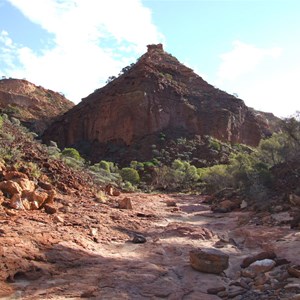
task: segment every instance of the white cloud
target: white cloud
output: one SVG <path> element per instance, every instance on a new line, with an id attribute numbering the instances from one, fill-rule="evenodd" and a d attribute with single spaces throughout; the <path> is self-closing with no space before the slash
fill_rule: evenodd
<path id="1" fill-rule="evenodd" d="M 279 70 L 274 74 L 270 74 L 263 79 L 255 80 L 255 79 L 241 87 L 240 93 L 240 97 L 245 100 L 248 105 L 253 107 L 256 109 L 268 112 L 272 112 L 279 117 L 287 117 L 293 115 L 296 111 L 300 111 L 300 92 L 298 86 L 299 86 L 300 70 L 300 64 L 299 64 L 285 70 Z"/>
<path id="2" fill-rule="evenodd" d="M 222 61 L 218 71 L 218 76 L 220 81 L 230 80 L 234 80 L 238 78 L 243 75 L 255 70 L 258 65 L 268 58 L 277 58 L 281 55 L 282 49 L 277 47 L 275 48 L 259 48 L 253 45 L 248 44 L 237 41 L 233 41 L 233 48 L 230 52 L 226 53 L 220 55 Z"/>
<path id="3" fill-rule="evenodd" d="M 10 67 L 6 71 L 7 75 L 14 77 L 25 77 L 33 82 L 55 90 L 64 92 L 70 99 L 76 102 L 101 86 L 110 75 L 116 75 L 121 68 L 134 61 L 134 59 L 145 51 L 147 44 L 161 42 L 163 37 L 151 21 L 151 11 L 142 5 L 141 0 L 111 0 L 107 1 L 91 0 L 9 0 L 9 2 L 17 8 L 30 20 L 39 25 L 54 36 L 54 46 L 50 49 L 32 49 L 13 43 L 6 32 L 0 36 L 0 43 L 4 45 L 3 49 L 9 50 L 10 60 Z M 12 65 L 12 54 L 17 58 L 19 64 Z"/>
<path id="4" fill-rule="evenodd" d="M 267 112 L 271 112 L 280 117 L 286 117 L 291 115 L 300 109 L 300 91 L 298 87 L 298 79 L 300 76 L 300 64 L 294 58 L 290 49 L 277 47 L 263 48 L 237 41 L 236 40 L 233 44 L 233 48 L 230 52 L 221 54 L 220 56 L 222 60 L 217 72 L 215 80 L 215 85 L 231 94 L 237 93 L 239 97 L 244 100 L 247 105 L 255 109 Z"/>

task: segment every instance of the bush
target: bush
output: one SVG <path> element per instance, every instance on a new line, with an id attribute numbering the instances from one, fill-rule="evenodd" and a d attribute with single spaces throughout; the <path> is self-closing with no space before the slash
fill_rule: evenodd
<path id="1" fill-rule="evenodd" d="M 214 139 L 210 139 L 209 143 L 209 147 L 214 150 L 219 152 L 221 149 L 221 145 L 218 141 Z"/>
<path id="2" fill-rule="evenodd" d="M 124 191 L 128 192 L 132 192 L 136 191 L 135 185 L 134 187 L 131 182 L 127 181 L 125 181 L 121 186 Z"/>
<path id="3" fill-rule="evenodd" d="M 69 156 L 65 156 L 63 159 L 64 163 L 70 167 L 73 168 L 78 169 L 82 169 L 84 166 L 84 160 L 82 159 L 77 159 Z"/>
<path id="4" fill-rule="evenodd" d="M 231 186 L 233 185 L 232 175 L 228 172 L 228 167 L 225 165 L 217 165 L 207 168 L 202 168 L 197 170 L 198 175 L 201 180 L 206 184 L 206 188 L 208 192 L 215 192 Z"/>
<path id="5" fill-rule="evenodd" d="M 127 181 L 133 184 L 135 184 L 139 183 L 140 179 L 139 173 L 134 169 L 129 167 L 125 167 L 127 168 L 122 168 L 120 172 L 121 178 L 122 176 L 123 181 Z"/>
<path id="6" fill-rule="evenodd" d="M 106 161 L 103 160 L 99 162 L 99 167 L 104 170 L 110 173 L 110 163 Z"/>
<path id="7" fill-rule="evenodd" d="M 76 149 L 72 148 L 66 148 L 62 151 L 62 155 L 66 157 L 70 157 L 76 159 L 76 160 L 80 160 L 82 159 L 79 152 Z"/>

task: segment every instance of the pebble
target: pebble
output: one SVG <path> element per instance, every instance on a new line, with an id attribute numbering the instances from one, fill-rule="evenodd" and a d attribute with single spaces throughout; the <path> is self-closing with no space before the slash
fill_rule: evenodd
<path id="1" fill-rule="evenodd" d="M 145 243 L 146 241 L 146 239 L 143 235 L 139 234 L 135 234 L 133 239 L 132 242 L 138 244 Z"/>

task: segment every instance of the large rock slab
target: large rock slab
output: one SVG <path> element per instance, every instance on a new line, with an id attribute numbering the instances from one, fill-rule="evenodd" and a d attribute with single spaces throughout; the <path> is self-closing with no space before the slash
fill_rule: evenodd
<path id="1" fill-rule="evenodd" d="M 207 249 L 198 249 L 190 251 L 190 261 L 191 265 L 194 269 L 199 271 L 201 272 L 219 274 L 223 272 L 224 270 L 228 268 L 229 262 L 229 256 L 225 253 L 219 250 L 211 248 Z"/>

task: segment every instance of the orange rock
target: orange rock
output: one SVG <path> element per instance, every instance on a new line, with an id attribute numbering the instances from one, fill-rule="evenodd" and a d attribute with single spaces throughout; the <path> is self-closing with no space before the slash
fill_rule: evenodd
<path id="1" fill-rule="evenodd" d="M 219 274 L 228 268 L 229 264 L 228 262 L 229 260 L 229 256 L 225 253 L 219 250 L 211 248 L 207 249 L 197 249 L 190 251 L 190 263 L 193 268 L 201 272 Z"/>
<path id="2" fill-rule="evenodd" d="M 9 172 L 5 172 L 4 176 L 5 180 L 10 180 L 18 178 L 23 178 L 28 179 L 28 176 L 25 174 L 21 172 L 15 171 L 7 171 Z"/>
<path id="3" fill-rule="evenodd" d="M 46 192 L 38 190 L 34 190 L 36 191 L 32 192 L 31 196 L 31 200 L 33 200 L 30 202 L 37 202 L 38 206 L 38 208 L 42 207 L 45 202 L 48 198 L 49 195 Z"/>
<path id="4" fill-rule="evenodd" d="M 118 201 L 119 207 L 121 209 L 132 209 L 132 206 L 131 199 L 127 197 L 124 198 Z"/>
<path id="5" fill-rule="evenodd" d="M 0 182 L 0 189 L 2 192 L 10 194 L 11 196 L 15 194 L 20 194 L 22 193 L 22 189 L 19 184 L 15 182 L 10 180 L 11 181 L 6 181 Z"/>
<path id="6" fill-rule="evenodd" d="M 33 208 L 32 209 L 32 204 L 26 199 L 22 199 L 22 203 L 25 209 L 28 210 L 32 210 Z"/>
<path id="7" fill-rule="evenodd" d="M 39 186 L 45 190 L 49 190 L 49 191 L 53 189 L 51 188 L 53 188 L 51 184 L 43 181 L 39 181 L 38 184 Z"/>
<path id="8" fill-rule="evenodd" d="M 56 194 L 55 190 L 50 190 L 45 192 L 49 195 L 48 196 L 46 200 L 45 199 L 45 204 L 52 204 L 54 201 L 54 197 L 55 199 Z"/>
<path id="9" fill-rule="evenodd" d="M 117 188 L 110 184 L 106 185 L 106 186 L 104 190 L 107 195 L 112 196 L 119 196 L 121 193 Z"/>
<path id="10" fill-rule="evenodd" d="M 21 196 L 20 194 L 14 194 L 11 199 L 9 203 L 9 206 L 14 209 L 22 210 L 26 209 L 25 208 L 22 201 Z"/>
<path id="11" fill-rule="evenodd" d="M 57 212 L 57 209 L 54 207 L 48 204 L 45 204 L 44 207 L 46 213 L 49 214 L 53 214 Z"/>
<path id="12" fill-rule="evenodd" d="M 35 190 L 35 186 L 36 187 L 34 182 L 28 179 L 24 178 L 19 178 L 12 180 L 15 182 L 21 187 L 22 191 L 31 192 L 33 192 Z"/>
<path id="13" fill-rule="evenodd" d="M 121 193 L 118 189 L 114 188 L 113 189 L 112 196 L 119 196 Z"/>

